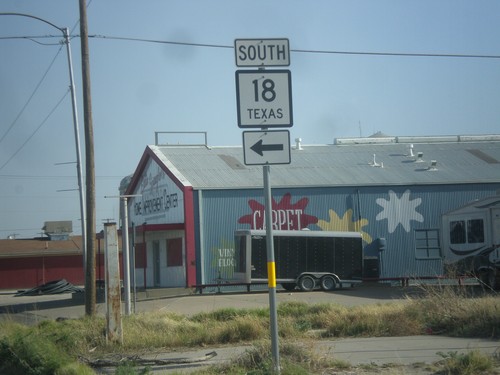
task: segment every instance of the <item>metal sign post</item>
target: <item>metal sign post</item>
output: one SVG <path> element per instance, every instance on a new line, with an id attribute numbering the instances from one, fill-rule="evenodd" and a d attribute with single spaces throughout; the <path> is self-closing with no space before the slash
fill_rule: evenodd
<path id="1" fill-rule="evenodd" d="M 128 198 L 141 196 L 140 194 L 138 195 L 129 195 L 109 196 L 105 196 L 105 198 L 120 198 L 121 203 L 122 217 L 122 253 L 123 273 L 124 289 L 125 311 L 125 315 L 131 315 L 131 296 L 130 292 L 131 280 L 130 274 L 133 273 L 134 277 L 134 286 L 135 284 L 135 262 L 134 265 L 134 269 L 132 272 L 130 266 L 131 260 L 131 255 L 129 249 L 128 217 Z M 134 291 L 135 294 L 135 288 Z"/>
<path id="2" fill-rule="evenodd" d="M 275 372 L 279 374 L 280 370 L 279 340 L 278 335 L 277 311 L 276 300 L 276 273 L 274 251 L 274 245 L 272 223 L 272 199 L 270 179 L 270 166 L 268 165 L 263 166 L 263 177 L 264 183 L 265 203 L 266 240 L 267 256 L 268 280 L 270 312 L 270 321 L 271 337 L 272 353 Z"/>

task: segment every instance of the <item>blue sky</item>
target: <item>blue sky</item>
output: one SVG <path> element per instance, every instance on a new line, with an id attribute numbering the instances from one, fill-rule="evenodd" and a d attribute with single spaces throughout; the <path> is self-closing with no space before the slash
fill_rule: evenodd
<path id="1" fill-rule="evenodd" d="M 117 194 L 120 180 L 134 171 L 147 144 L 154 144 L 154 131 L 207 131 L 210 146 L 241 145 L 242 130 L 237 127 L 236 107 L 234 39 L 243 38 L 288 38 L 290 43 L 294 126 L 290 129 L 292 138 L 301 137 L 304 144 L 333 143 L 334 138 L 368 136 L 378 131 L 391 135 L 497 134 L 500 116 L 500 58 L 419 57 L 305 52 L 309 51 L 481 55 L 500 56 L 500 1 L 423 0 L 419 1 L 328 1 L 282 0 L 269 1 L 173 0 L 169 1 L 87 0 L 95 145 L 97 232 L 106 219 L 118 220 L 118 199 L 103 197 Z M 80 233 L 78 193 L 75 164 L 61 164 L 75 161 L 75 146 L 72 118 L 66 50 L 57 44 L 61 38 L 36 38 L 42 45 L 29 40 L 9 37 L 59 35 L 57 30 L 34 19 L 0 15 L 0 239 L 16 233 L 18 238 L 38 236 L 45 221 L 72 220 L 75 233 Z M 61 27 L 73 28 L 79 19 L 78 0 L 0 0 L 0 12 L 25 13 L 45 19 Z M 83 131 L 79 27 L 76 26 L 71 42 L 82 145 Z M 210 47 L 112 39 L 113 37 L 220 46 Z M 161 141 L 177 143 L 188 139 L 172 136 Z"/>

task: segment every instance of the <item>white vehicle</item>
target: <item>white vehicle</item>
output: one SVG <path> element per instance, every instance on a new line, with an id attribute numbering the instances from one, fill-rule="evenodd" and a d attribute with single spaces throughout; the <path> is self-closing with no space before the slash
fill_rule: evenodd
<path id="1" fill-rule="evenodd" d="M 500 287 L 500 196 L 497 195 L 472 202 L 460 208 L 442 215 L 442 228 L 443 260 L 446 268 L 452 268 L 461 273 L 474 275 L 487 286 L 494 289 Z"/>

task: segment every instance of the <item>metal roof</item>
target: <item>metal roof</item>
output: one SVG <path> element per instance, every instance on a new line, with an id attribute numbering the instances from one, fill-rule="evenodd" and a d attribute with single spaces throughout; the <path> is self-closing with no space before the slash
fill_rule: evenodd
<path id="1" fill-rule="evenodd" d="M 500 136 L 411 137 L 357 138 L 335 140 L 335 144 L 323 145 L 303 145 L 292 147 L 290 165 L 271 165 L 271 183 L 273 187 L 324 187 L 347 186 L 400 185 L 495 183 L 500 182 Z M 227 189 L 258 188 L 263 186 L 262 166 L 245 166 L 242 147 L 225 147 L 152 145 L 147 147 L 164 162 L 184 184 L 192 185 L 194 189 Z M 435 161 L 435 166 L 431 166 L 431 161 Z M 422 153 L 421 159 L 417 156 Z"/>
<path id="2" fill-rule="evenodd" d="M 0 258 L 20 258 L 32 256 L 44 256 L 67 255 L 73 255 L 82 254 L 81 245 L 81 236 L 72 236 L 70 239 L 61 241 L 55 241 L 35 239 L 22 240 L 6 239 L 0 240 Z"/>

